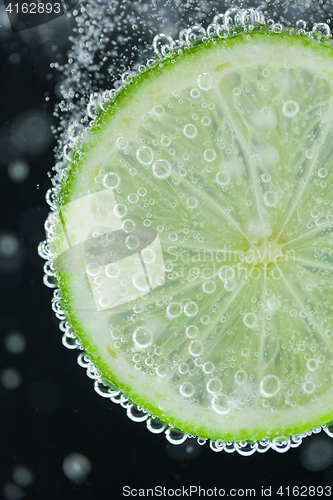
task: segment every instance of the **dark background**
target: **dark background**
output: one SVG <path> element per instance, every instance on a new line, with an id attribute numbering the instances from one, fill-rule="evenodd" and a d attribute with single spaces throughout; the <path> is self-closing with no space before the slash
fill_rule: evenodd
<path id="1" fill-rule="evenodd" d="M 196 485 L 205 488 L 256 488 L 256 497 L 261 497 L 261 487 L 272 487 L 272 498 L 281 498 L 274 493 L 280 486 L 333 485 L 333 441 L 324 432 L 305 439 L 300 447 L 281 454 L 271 450 L 264 454 L 255 453 L 252 457 L 243 457 L 235 453 L 214 453 L 207 444 L 199 446 L 193 438 L 178 446 L 170 445 L 163 435 L 152 435 L 144 424 L 129 421 L 123 408 L 97 395 L 93 389 L 93 383 L 76 363 L 77 351 L 66 350 L 62 345 L 58 322 L 50 306 L 52 291 L 43 284 L 43 261 L 37 254 L 38 243 L 44 239 L 44 222 L 48 212 L 44 194 L 51 184 L 48 174 L 53 167 L 55 141 L 49 129 L 58 122 L 52 115 L 55 103 L 60 101 L 59 84 L 62 75 L 49 64 L 64 61 L 74 20 L 60 18 L 44 26 L 12 34 L 4 8 L 0 2 L 0 323 L 0 495 L 9 500 L 30 499 L 121 499 L 123 486 L 128 485 L 134 488 L 145 488 L 159 485 L 168 488 Z M 65 459 L 71 463 L 72 453 L 80 453 L 81 473 L 76 482 L 62 465 Z"/>

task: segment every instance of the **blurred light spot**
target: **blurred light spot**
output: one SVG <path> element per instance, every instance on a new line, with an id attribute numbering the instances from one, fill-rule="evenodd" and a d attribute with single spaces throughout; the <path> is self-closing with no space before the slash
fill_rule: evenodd
<path id="1" fill-rule="evenodd" d="M 8 174 L 11 180 L 15 182 L 22 182 L 27 179 L 28 175 L 29 175 L 30 169 L 29 165 L 24 161 L 23 160 L 19 160 L 9 164 L 8 169 Z"/>
<path id="2" fill-rule="evenodd" d="M 166 444 L 166 454 L 171 458 L 177 461 L 188 461 L 193 459 L 199 456 L 203 451 L 203 446 L 199 445 L 196 440 L 192 439 L 188 439 L 179 445 L 172 445 Z"/>
<path id="3" fill-rule="evenodd" d="M 32 484 L 34 480 L 34 474 L 30 468 L 26 466 L 22 465 L 18 465 L 14 467 L 12 475 L 13 479 L 18 486 L 26 487 Z"/>
<path id="4" fill-rule="evenodd" d="M 22 262 L 23 258 L 23 252 L 20 243 L 18 239 L 15 235 L 6 233 L 8 234 L 0 234 L 0 272 L 5 273 L 9 273 L 14 271 L 19 268 Z"/>
<path id="5" fill-rule="evenodd" d="M 21 58 L 20 54 L 16 52 L 16 53 L 11 54 L 9 57 L 9 59 L 10 63 L 15 64 L 19 63 L 21 59 Z"/>
<path id="6" fill-rule="evenodd" d="M 15 147 L 21 152 L 31 154 L 40 154 L 48 148 L 53 143 L 53 137 L 50 129 L 51 123 L 51 119 L 47 113 L 39 110 L 32 110 L 21 114 L 13 123 L 11 130 L 11 140 Z"/>
<path id="7" fill-rule="evenodd" d="M 9 482 L 6 482 L 3 488 L 3 492 L 6 499 L 11 500 L 20 500 L 25 497 L 25 495 L 24 491 L 13 483 Z"/>
<path id="8" fill-rule="evenodd" d="M 39 411 L 44 414 L 51 414 L 58 408 L 61 401 L 61 394 L 60 390 L 57 385 L 47 381 L 42 381 L 35 383 L 31 384 L 28 391 L 28 398 L 30 403 L 33 408 Z"/>
<path id="9" fill-rule="evenodd" d="M 13 368 L 6 368 L 1 372 L 0 379 L 2 384 L 6 389 L 13 390 L 17 389 L 21 384 L 22 382 L 22 377 L 20 373 L 17 369 Z"/>
<path id="10" fill-rule="evenodd" d="M 25 338 L 22 333 L 16 332 L 11 332 L 6 336 L 4 341 L 5 345 L 6 348 L 8 352 L 14 355 L 18 355 L 22 353 L 26 348 L 27 343 Z"/>
<path id="11" fill-rule="evenodd" d="M 64 458 L 63 465 L 63 469 L 64 473 L 73 483 L 78 484 L 83 484 L 86 480 L 91 470 L 91 463 L 89 459 L 85 456 L 79 453 L 71 453 Z"/>
<path id="12" fill-rule="evenodd" d="M 329 438 L 325 439 L 324 435 L 317 438 L 315 438 L 304 443 L 300 451 L 300 458 L 301 462 L 305 469 L 312 472 L 316 472 L 321 471 L 328 468 L 333 462 L 333 445 Z"/>

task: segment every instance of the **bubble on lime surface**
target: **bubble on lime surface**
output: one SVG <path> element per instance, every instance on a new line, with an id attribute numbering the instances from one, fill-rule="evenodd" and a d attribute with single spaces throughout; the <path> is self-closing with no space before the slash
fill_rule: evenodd
<path id="1" fill-rule="evenodd" d="M 169 299 L 166 298 L 164 305 L 159 307 L 164 307 L 164 316 L 166 323 L 157 320 L 157 315 L 154 319 L 154 314 L 149 312 L 149 306 L 151 309 L 151 303 L 145 311 L 144 319 L 154 332 L 160 332 L 160 342 L 165 334 L 164 357 L 164 362 L 156 367 L 155 372 L 157 376 L 163 378 L 169 376 L 173 371 L 172 365 L 176 358 L 177 353 L 173 352 L 172 336 L 176 336 L 181 327 L 184 332 L 184 324 L 190 326 L 187 321 L 192 321 L 194 326 L 202 332 L 202 325 L 213 325 L 210 329 L 212 338 L 209 345 L 213 347 L 214 330 L 213 332 L 214 325 L 218 324 L 217 320 L 219 317 L 219 308 L 213 305 L 203 302 L 205 294 L 208 299 L 212 295 L 215 303 L 216 299 L 215 293 L 219 293 L 222 301 L 235 300 L 237 291 L 241 287 L 243 279 L 245 280 L 249 279 L 254 288 L 249 291 L 249 297 L 253 298 L 259 295 L 259 290 L 255 288 L 259 279 L 264 279 L 264 272 L 266 272 L 271 261 L 270 256 L 276 249 L 272 251 L 267 243 L 263 244 L 259 239 L 266 238 L 270 235 L 276 236 L 273 231 L 274 227 L 274 221 L 270 220 L 270 215 L 267 221 L 266 217 L 260 217 L 260 211 L 258 208 L 258 212 L 259 217 L 251 218 L 248 226 L 245 225 L 245 235 L 248 230 L 248 240 L 249 248 L 243 245 L 241 249 L 237 248 L 237 242 L 232 243 L 236 245 L 237 251 L 232 254 L 228 251 L 229 264 L 228 268 L 233 270 L 226 273 L 219 273 L 220 266 L 215 266 L 211 265 L 210 257 L 204 254 L 200 258 L 200 251 L 214 241 L 203 231 L 201 235 L 196 235 L 195 239 L 197 246 L 195 250 L 199 251 L 195 257 L 197 257 L 196 265 L 191 264 L 192 268 L 186 265 L 181 269 L 178 262 L 173 262 L 173 268 L 168 271 L 165 268 L 166 274 L 158 277 L 154 276 L 151 278 L 149 272 L 149 267 L 146 266 L 143 273 L 137 273 L 134 275 L 142 277 L 143 283 L 147 282 L 149 292 L 147 295 L 154 293 L 158 297 L 158 289 L 153 287 L 152 283 L 158 284 L 163 287 L 166 282 L 170 287 L 171 295 Z M 186 171 L 186 175 L 180 177 L 186 178 L 188 174 L 184 166 L 175 165 L 173 159 L 177 152 L 177 141 L 182 135 L 174 133 L 174 137 L 170 136 L 162 135 L 161 138 L 153 139 L 161 146 L 168 148 L 166 152 L 169 156 L 155 157 L 155 153 L 157 146 L 149 142 L 151 138 L 145 138 L 141 134 L 141 145 L 135 144 L 131 145 L 131 141 L 118 141 L 117 146 L 119 152 L 126 151 L 126 159 L 119 157 L 114 157 L 113 162 L 116 167 L 114 170 L 122 181 L 118 183 L 116 177 L 108 177 L 105 187 L 110 189 L 114 193 L 117 198 L 121 199 L 123 206 L 127 206 L 126 203 L 130 202 L 129 196 L 135 202 L 140 212 L 139 216 L 123 221 L 122 228 L 127 234 L 131 233 L 144 221 L 144 227 L 150 227 L 163 228 L 164 233 L 168 239 L 169 243 L 175 246 L 169 251 L 174 258 L 174 251 L 179 251 L 186 240 L 187 230 L 190 226 L 187 219 L 186 226 L 178 227 L 171 227 L 166 215 L 162 216 L 158 222 L 153 219 L 156 217 L 156 203 L 153 211 L 149 206 L 149 202 L 153 201 L 156 195 L 152 195 L 151 190 L 148 186 L 145 194 L 139 196 L 147 198 L 140 201 L 128 191 L 128 186 L 122 186 L 123 179 L 120 173 L 124 163 L 128 162 L 127 169 L 129 166 L 129 173 L 136 179 L 140 179 L 141 174 L 139 168 L 134 166 L 130 167 L 131 163 L 127 161 L 134 155 L 139 163 L 146 169 L 146 166 L 158 180 L 163 182 L 163 189 L 173 189 L 179 185 L 179 194 L 182 194 L 182 190 L 187 191 L 187 196 L 184 197 L 184 202 L 177 199 L 177 197 L 171 195 L 167 203 L 163 199 L 165 214 L 171 213 L 172 210 L 194 210 L 193 214 L 195 218 L 194 222 L 198 222 L 203 216 L 203 211 L 207 211 L 207 213 L 212 214 L 212 207 L 207 196 L 194 195 L 199 200 L 198 204 L 194 206 L 192 201 L 188 195 L 193 195 L 192 188 L 203 189 L 199 186 L 203 184 L 204 177 L 194 176 L 190 166 L 192 189 L 185 188 L 176 174 L 178 167 L 180 172 Z M 281 272 L 281 266 L 288 264 L 287 253 L 278 254 L 277 252 L 273 260 L 275 267 L 268 272 L 271 272 L 270 278 L 272 282 L 276 285 L 273 291 L 273 295 L 277 298 L 270 300 L 268 293 L 266 298 L 262 298 L 262 304 L 266 304 L 263 315 L 259 305 L 259 309 L 255 311 L 251 311 L 248 309 L 243 312 L 243 323 L 253 334 L 257 329 L 261 327 L 264 320 L 271 321 L 268 315 L 280 310 L 280 304 L 283 309 L 283 294 L 279 293 L 276 283 L 272 281 L 276 277 L 276 281 L 280 280 L 284 284 L 283 278 L 284 276 Z M 220 152 L 216 145 L 207 143 L 199 155 L 207 173 L 214 172 L 210 180 L 215 182 L 219 189 L 228 185 L 227 189 L 232 188 L 224 208 L 223 206 L 224 217 L 230 222 L 233 218 L 233 203 L 238 200 L 235 191 L 235 187 L 231 185 L 236 180 L 225 176 L 223 179 L 222 175 L 217 176 L 217 173 L 222 171 L 217 170 L 217 165 L 220 160 Z M 261 133 L 272 131 L 277 124 L 278 116 L 278 111 L 273 111 L 267 106 L 263 106 L 256 115 L 256 113 L 250 118 L 250 122 L 253 127 Z M 188 354 L 195 367 L 203 366 L 210 367 L 209 362 L 204 360 L 199 360 L 200 356 L 204 353 L 207 347 L 201 341 L 201 337 L 192 341 L 190 335 L 185 335 L 191 342 L 182 344 L 182 338 L 179 339 L 180 346 L 178 355 Z M 121 326 L 121 344 L 114 345 L 110 348 L 114 353 L 113 348 L 125 351 L 128 343 L 132 338 L 132 343 L 139 349 L 151 349 L 155 348 L 153 344 L 154 339 L 141 339 L 141 347 L 136 344 L 134 334 L 137 328 L 143 327 L 143 325 L 138 324 L 138 320 L 132 314 L 131 317 L 134 322 L 133 329 Z M 261 201 L 261 207 L 267 206 L 270 209 L 282 210 L 281 201 L 285 199 L 285 195 L 277 196 L 278 190 L 276 185 L 270 185 L 268 190 L 260 190 L 261 188 L 254 183 L 255 195 L 251 206 L 255 206 L 255 198 L 259 197 Z M 276 358 L 279 342 L 275 336 L 268 346 L 268 341 L 263 340 L 261 346 L 256 345 L 254 338 L 250 343 L 250 350 L 249 348 L 251 362 L 254 362 L 255 354 L 259 352 L 259 359 L 261 355 L 266 364 Z M 124 276 L 119 276 L 119 280 L 121 293 L 125 293 L 129 300 L 140 301 L 144 304 L 147 299 L 149 305 L 149 298 L 145 297 L 146 287 L 136 287 L 134 280 L 129 280 Z M 214 88 L 215 78 L 210 77 L 210 73 L 202 72 L 197 77 L 196 84 L 198 88 L 192 87 L 189 93 L 191 99 L 199 99 L 204 96 Z M 226 415 L 237 407 L 237 404 L 226 394 L 214 396 L 207 404 L 217 414 L 222 415 Z M 261 395 L 267 399 L 272 400 L 277 396 L 283 387 L 277 383 L 275 378 L 267 378 L 266 374 L 264 377 L 257 381 L 257 389 Z M 177 297 L 177 293 L 173 292 L 173 288 L 178 280 L 188 280 L 188 283 L 194 283 L 198 280 L 200 291 L 192 295 L 188 295 L 185 299 Z M 299 114 L 299 109 L 296 113 L 297 106 L 292 106 L 290 101 L 296 102 L 296 100 L 290 99 L 286 99 L 282 102 L 289 104 L 285 106 L 284 113 L 282 110 L 283 106 L 280 102 L 280 111 L 286 118 L 296 120 Z M 165 111 L 166 107 L 154 106 L 150 116 L 148 112 L 148 124 L 154 125 L 153 121 L 149 123 L 150 117 L 155 120 L 162 119 L 165 115 Z M 276 182 L 272 171 L 268 170 L 268 165 L 264 165 L 265 171 L 261 174 L 259 165 L 258 171 L 261 176 L 262 182 Z M 217 106 L 209 108 L 209 105 L 204 101 L 201 103 L 207 105 L 202 107 L 206 115 L 201 118 L 203 119 L 208 117 L 211 121 L 211 123 L 215 121 L 214 114 Z M 236 370 L 237 366 L 237 355 L 236 360 L 232 360 L 232 356 L 227 356 L 228 349 L 232 346 L 226 342 L 226 351 L 224 363 L 232 368 Z M 244 91 L 239 84 L 235 87 L 234 82 L 230 82 L 230 88 L 233 98 L 240 98 Z M 305 156 L 308 160 L 312 160 L 316 155 L 312 144 L 306 149 Z M 235 324 L 236 329 L 230 328 L 228 331 L 228 335 L 232 340 L 239 330 L 239 325 Z M 237 379 L 235 370 L 230 378 L 230 385 L 232 380 L 240 387 L 244 384 L 238 384 L 237 380 L 243 380 L 239 374 Z M 266 153 L 259 153 L 255 159 L 259 161 L 258 165 L 265 163 Z M 308 390 L 315 385 L 315 381 L 304 381 L 302 386 Z M 194 140 L 190 136 L 194 133 L 194 128 L 190 127 L 187 131 L 190 135 L 186 135 L 184 130 L 183 137 L 187 137 L 190 140 Z M 307 317 L 306 309 L 301 308 L 293 294 L 293 300 L 303 314 Z M 287 310 L 291 317 L 298 318 L 292 311 L 297 310 L 295 306 Z M 190 363 L 188 372 L 192 378 L 196 372 Z M 190 156 L 187 152 L 182 154 L 182 162 L 189 160 Z M 135 255 L 133 255 L 133 266 L 139 266 L 140 262 L 138 255 L 135 263 Z M 175 107 L 176 100 L 181 100 L 184 96 L 174 96 L 174 101 L 171 106 Z M 222 390 L 231 393 L 233 389 L 224 384 Z M 221 279 L 215 291 L 213 283 L 217 277 Z M 188 214 L 184 212 L 180 212 L 179 218 L 189 218 Z M 210 215 L 212 227 L 216 228 L 216 220 Z M 243 256 L 244 266 L 240 269 L 237 265 L 240 261 Z M 226 317 L 221 315 L 221 324 L 224 324 L 227 332 L 229 319 L 226 326 L 222 319 Z M 230 261 L 230 255 L 236 255 L 236 259 L 232 264 Z M 229 155 L 231 152 L 231 148 L 225 147 L 225 154 Z M 127 246 L 129 250 L 133 251 L 137 248 L 131 244 Z M 130 290 L 129 285 L 132 282 L 137 291 Z M 119 188 L 124 190 L 124 195 L 114 191 Z M 297 325 L 292 327 L 292 337 L 297 330 Z M 190 120 L 184 121 L 184 128 L 190 125 Z M 148 356 L 149 362 L 145 365 L 149 367 L 151 363 L 150 359 L 155 359 L 151 356 Z M 193 250 L 189 250 L 190 258 L 194 257 Z M 134 186 L 130 186 L 133 194 L 136 190 Z M 154 166 L 157 162 L 156 170 L 158 175 L 154 173 Z M 222 181 L 228 179 L 227 183 L 219 183 L 218 180 Z M 296 341 L 294 349 L 300 349 Z M 98 293 L 98 287 L 101 283 L 97 282 L 96 293 Z M 226 88 L 228 88 L 228 79 L 225 80 Z M 302 103 L 298 99 L 297 103 L 300 107 Z M 194 270 L 195 266 L 199 270 L 199 274 Z M 192 391 L 183 391 L 188 395 Z M 256 264 L 253 270 L 251 267 L 252 264 Z M 162 167 L 162 163 L 157 163 L 158 161 L 163 162 L 163 168 L 157 168 Z M 218 264 L 220 264 L 221 259 L 219 255 Z M 261 266 L 262 262 L 266 262 L 265 266 Z M 257 301 L 261 302 L 261 298 L 257 297 Z M 204 380 L 203 387 L 208 383 Z M 134 295 L 138 292 L 142 292 L 140 295 Z M 218 340 L 218 336 L 215 331 L 216 340 Z M 183 366 L 182 370 L 184 370 L 184 364 L 175 366 Z M 247 365 L 245 374 L 249 371 Z M 288 244 L 284 240 L 281 244 Z M 194 232 L 196 229 L 195 224 L 193 226 Z M 197 125 L 194 125 L 195 129 L 198 130 Z M 241 351 L 245 352 L 243 345 Z M 279 31 L 278 26 L 274 31 Z M 267 88 L 262 90 L 267 93 Z M 193 118 L 194 114 L 192 112 L 192 120 L 197 117 Z M 144 263 L 149 264 L 144 258 Z M 312 285 L 307 282 L 307 287 Z M 156 304 L 161 299 L 157 298 Z M 294 114 L 294 116 L 288 116 L 288 114 Z M 201 126 L 205 126 L 203 120 Z M 163 134 L 168 133 L 164 129 Z M 260 247 L 257 251 L 254 247 Z M 289 260 L 289 264 L 292 257 L 292 253 Z M 208 109 L 212 112 L 207 114 Z M 197 209 L 201 211 L 196 214 Z M 297 235 L 297 230 L 293 232 Z M 233 237 L 228 239 L 233 241 Z M 127 240 L 133 242 L 137 240 Z M 215 249 L 216 254 L 219 249 Z M 185 263 L 189 259 L 185 258 Z M 193 31 L 192 35 L 194 36 L 195 31 Z M 199 112 L 198 114 L 198 120 L 200 117 Z M 119 138 L 124 137 L 120 134 Z M 317 221 L 316 226 L 320 225 Z M 267 338 L 264 334 L 263 339 Z M 268 75 L 262 75 L 268 78 Z M 119 147 L 120 144 L 125 147 Z M 170 333 L 167 337 L 167 331 Z M 203 370 L 202 373 L 208 373 Z M 159 212 L 162 213 L 161 207 Z M 319 222 L 321 219 L 316 218 Z M 240 107 L 238 111 L 242 111 Z M 259 237 L 255 238 L 259 233 Z M 179 374 L 182 371 L 178 370 Z M 283 345 L 281 340 L 280 344 Z"/>

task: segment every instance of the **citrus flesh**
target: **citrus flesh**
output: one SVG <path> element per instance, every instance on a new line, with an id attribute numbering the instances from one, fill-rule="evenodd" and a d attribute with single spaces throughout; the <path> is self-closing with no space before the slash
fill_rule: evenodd
<path id="1" fill-rule="evenodd" d="M 333 156 L 333 51 L 330 45 L 303 36 L 249 32 L 226 39 L 209 40 L 162 60 L 122 88 L 86 133 L 76 151 L 66 180 L 59 186 L 51 247 L 56 267 L 63 308 L 84 349 L 100 371 L 103 381 L 116 384 L 135 404 L 170 425 L 201 438 L 256 441 L 300 434 L 333 420 L 333 318 L 333 216 L 332 160 Z"/>

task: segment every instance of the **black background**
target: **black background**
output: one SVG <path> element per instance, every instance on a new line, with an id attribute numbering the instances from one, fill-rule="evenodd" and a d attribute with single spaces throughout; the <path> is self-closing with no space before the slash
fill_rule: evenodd
<path id="1" fill-rule="evenodd" d="M 13 491 L 29 499 L 121 499 L 123 486 L 128 485 L 134 488 L 145 488 L 159 485 L 168 488 L 196 485 L 205 488 L 256 488 L 256 497 L 260 498 L 261 487 L 272 487 L 272 498 L 281 498 L 274 493 L 279 486 L 310 485 L 333 485 L 333 463 L 331 439 L 323 433 L 307 438 L 300 447 L 281 455 L 271 450 L 264 454 L 257 453 L 250 457 L 242 457 L 237 454 L 215 453 L 206 445 L 200 446 L 192 439 L 177 447 L 168 443 L 163 435 L 152 435 L 145 426 L 128 420 L 124 409 L 94 393 L 93 383 L 76 363 L 77 351 L 66 350 L 62 345 L 58 322 L 50 307 L 52 291 L 43 285 L 43 261 L 37 254 L 37 245 L 44 237 L 43 225 L 48 212 L 44 193 L 52 185 L 47 175 L 53 165 L 55 140 L 46 135 L 43 151 L 36 155 L 20 149 L 12 138 L 18 122 L 30 113 L 46 117 L 45 123 L 57 123 L 52 116 L 55 103 L 59 101 L 59 73 L 50 67 L 50 62 L 63 59 L 69 46 L 70 20 L 58 20 L 50 22 L 48 43 L 35 27 L 24 34 L 11 34 L 2 7 L 0 35 L 0 235 L 14 235 L 20 243 L 19 255 L 13 268 L 0 265 L 0 371 L 15 367 L 22 375 L 22 383 L 13 391 L 0 384 L 0 487 L 4 489 L 4 498 L 16 499 Z M 91 463 L 91 472 L 82 485 L 72 483 L 63 472 L 63 459 L 72 452 L 83 453 Z M 13 468 L 21 464 L 30 468 L 34 477 L 32 484 L 19 490 L 13 490 Z M 12 355 L 5 347 L 5 336 L 14 331 L 22 332 L 28 345 L 21 355 Z M 29 164 L 29 176 L 22 182 L 14 181 L 9 174 L 9 164 L 22 159 Z M 329 458 L 319 461 L 323 454 Z"/>

